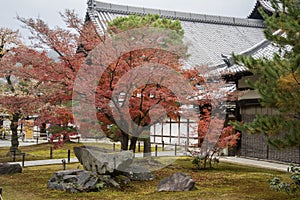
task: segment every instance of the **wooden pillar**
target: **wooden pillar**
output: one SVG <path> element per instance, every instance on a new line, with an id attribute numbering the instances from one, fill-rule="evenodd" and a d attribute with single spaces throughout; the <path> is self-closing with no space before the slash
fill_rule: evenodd
<path id="1" fill-rule="evenodd" d="M 153 127 L 154 133 L 153 137 L 155 137 L 153 139 L 155 144 L 156 142 L 156 124 L 152 125 L 155 127 Z"/>
<path id="2" fill-rule="evenodd" d="M 178 118 L 178 144 L 180 144 L 181 133 L 180 132 L 181 123 L 180 120 L 180 115 Z"/>
<path id="3" fill-rule="evenodd" d="M 165 123 L 161 122 L 161 138 L 163 142 L 164 140 L 163 134 L 164 132 L 164 127 L 163 129 L 164 124 Z"/>
<path id="4" fill-rule="evenodd" d="M 188 118 L 187 121 L 187 138 L 186 143 L 187 141 L 187 146 L 189 146 L 189 140 L 190 133 L 190 129 L 189 125 L 190 127 L 190 122 Z"/>
<path id="5" fill-rule="evenodd" d="M 172 137 L 172 128 L 171 117 L 169 120 L 170 126 L 169 124 L 170 128 L 169 135 L 170 139 L 169 137 L 170 145 L 172 143 L 172 139 L 171 141 Z"/>

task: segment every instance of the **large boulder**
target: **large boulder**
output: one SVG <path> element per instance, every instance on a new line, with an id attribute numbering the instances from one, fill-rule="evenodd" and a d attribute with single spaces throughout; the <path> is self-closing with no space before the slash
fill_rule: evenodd
<path id="1" fill-rule="evenodd" d="M 74 147 L 74 152 L 79 161 L 83 166 L 85 170 L 97 173 L 98 174 L 112 174 L 115 170 L 119 171 L 123 171 L 132 163 L 134 155 L 132 151 L 126 151 L 116 152 L 105 149 L 94 147 Z"/>
<path id="2" fill-rule="evenodd" d="M 195 189 L 195 182 L 189 175 L 179 172 L 180 173 L 176 173 L 160 181 L 160 182 L 157 188 L 158 192 L 167 191 L 189 191 Z"/>
<path id="3" fill-rule="evenodd" d="M 53 176 L 53 177 L 48 180 L 48 188 L 56 190 L 60 190 L 67 191 L 74 193 L 79 192 L 84 192 L 97 191 L 105 187 L 113 187 L 120 188 L 120 185 L 109 175 L 98 175 L 92 172 L 83 170 L 65 170 L 67 171 L 63 171 L 55 172 Z"/>
<path id="4" fill-rule="evenodd" d="M 117 152 L 105 149 L 94 147 L 74 147 L 74 152 L 76 156 L 80 162 L 83 166 L 85 170 L 97 173 L 98 174 L 108 174 L 114 176 L 123 175 L 127 177 L 131 180 L 138 181 L 146 181 L 153 180 L 154 176 L 151 172 L 148 167 L 152 166 L 153 162 L 157 166 L 157 162 L 145 158 L 141 159 L 137 159 L 133 160 L 134 159 L 134 155 L 132 151 L 125 151 Z"/>
<path id="5" fill-rule="evenodd" d="M 22 173 L 22 168 L 20 164 L 14 164 L 4 163 L 0 163 L 0 175 L 11 174 L 18 173 Z"/>

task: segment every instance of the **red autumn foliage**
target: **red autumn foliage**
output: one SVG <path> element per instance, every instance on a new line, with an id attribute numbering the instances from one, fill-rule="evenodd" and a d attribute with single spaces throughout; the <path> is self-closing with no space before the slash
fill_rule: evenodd
<path id="1" fill-rule="evenodd" d="M 97 110 L 97 117 L 105 134 L 112 137 L 112 134 L 125 145 L 121 149 L 127 149 L 129 133 L 135 138 L 146 132 L 144 128 L 163 119 L 166 116 L 176 119 L 180 114 L 180 104 L 196 102 L 202 108 L 199 124 L 199 140 L 207 135 L 209 127 L 215 126 L 214 132 L 221 131 L 223 124 L 222 119 L 211 117 L 211 113 L 207 110 L 202 109 L 204 105 L 218 105 L 218 98 L 213 97 L 213 92 L 220 86 L 212 84 L 203 76 L 198 75 L 206 73 L 198 68 L 191 70 L 181 70 L 182 63 L 176 53 L 154 48 L 144 49 L 142 45 L 140 50 L 136 50 L 125 53 L 108 65 L 99 79 L 97 88 L 89 88 L 89 85 L 83 85 L 87 92 L 86 101 L 90 101 L 90 97 L 95 93 L 95 106 Z M 16 49 L 10 60 L 16 60 L 11 63 L 22 63 L 22 70 L 13 70 L 25 79 L 31 79 L 36 80 L 40 89 L 34 98 L 29 96 L 23 97 L 27 100 L 21 100 L 14 97 L 15 102 L 25 102 L 17 106 L 9 106 L 20 108 L 25 115 L 32 113 L 40 116 L 38 120 L 40 124 L 45 122 L 56 125 L 66 126 L 70 123 L 74 123 L 70 102 L 74 93 L 74 82 L 79 69 L 84 65 L 84 61 L 89 52 L 101 43 L 105 43 L 106 38 L 98 34 L 92 23 L 85 24 L 71 11 L 66 11 L 62 16 L 70 29 L 51 28 L 43 21 L 39 19 L 35 20 L 31 19 L 17 18 L 22 22 L 33 32 L 33 39 L 40 41 L 33 47 L 42 49 L 46 46 L 56 52 L 58 56 L 58 60 L 49 59 L 45 52 L 40 52 L 27 48 Z M 177 75 L 184 77 L 192 87 L 194 94 L 184 101 L 178 98 L 175 91 L 163 85 L 175 85 L 183 91 L 187 90 L 177 77 Z M 143 75 L 141 73 L 133 74 L 124 80 L 125 75 L 146 65 L 154 66 L 158 68 Z M 176 72 L 168 78 L 159 80 L 156 78 L 167 74 L 162 66 L 166 66 Z M 144 84 L 137 87 L 133 85 L 125 85 L 136 80 L 144 80 Z M 62 134 L 67 136 L 76 132 L 63 131 L 57 134 L 58 138 Z M 123 130 L 119 127 L 115 128 L 117 121 L 128 124 L 120 125 L 128 130 Z M 85 126 L 90 129 L 94 124 L 82 122 L 81 128 Z M 220 140 L 231 141 L 228 135 Z M 122 107 L 122 102 L 128 102 L 128 107 Z M 203 85 L 209 90 L 198 90 Z M 141 130 L 133 130 L 136 124 Z M 80 115 L 90 115 L 88 111 Z M 129 93 L 122 93 L 122 91 L 132 91 Z M 165 112 L 162 113 L 160 108 L 164 108 Z M 33 87 L 30 92 L 37 91 Z M 86 133 L 86 136 L 95 132 Z M 114 111 L 117 116 L 112 116 Z M 155 83 L 151 82 L 156 79 Z"/>

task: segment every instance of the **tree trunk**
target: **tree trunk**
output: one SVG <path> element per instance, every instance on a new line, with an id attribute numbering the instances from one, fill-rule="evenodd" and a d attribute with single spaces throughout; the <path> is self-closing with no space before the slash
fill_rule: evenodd
<path id="1" fill-rule="evenodd" d="M 47 133 L 46 128 L 46 123 L 42 123 L 42 125 L 40 127 L 40 136 L 46 136 L 46 131 Z"/>
<path id="2" fill-rule="evenodd" d="M 15 152 L 17 153 L 19 151 L 18 146 L 19 146 L 18 135 L 18 124 L 20 117 L 21 117 L 19 113 L 14 113 L 12 116 L 11 125 L 10 123 L 10 128 L 12 132 L 11 139 L 11 143 L 10 152 Z"/>
<path id="3" fill-rule="evenodd" d="M 122 131 L 121 144 L 121 150 L 127 151 L 128 149 L 128 144 L 129 138 L 128 134 L 127 134 L 123 132 Z"/>
<path id="4" fill-rule="evenodd" d="M 209 165 L 209 168 L 212 168 L 212 159 L 210 157 L 208 161 Z"/>
<path id="5" fill-rule="evenodd" d="M 0 118 L 0 124 L 1 136 L 4 141 L 5 138 L 5 134 L 3 128 L 4 119 L 1 117 Z"/>
<path id="6" fill-rule="evenodd" d="M 68 133 L 64 133 L 63 136 L 63 141 L 66 142 L 70 142 L 70 137 Z"/>
<path id="7" fill-rule="evenodd" d="M 151 146 L 150 137 L 145 139 L 144 140 L 144 149 L 143 154 L 144 152 L 144 157 L 151 156 Z"/>
<path id="8" fill-rule="evenodd" d="M 208 157 L 206 156 L 205 155 L 203 166 L 204 169 L 206 169 L 207 161 Z"/>
<path id="9" fill-rule="evenodd" d="M 212 163 L 213 157 L 216 152 L 217 151 L 212 151 L 214 152 L 210 155 L 209 156 L 209 168 L 212 168 Z"/>
<path id="10" fill-rule="evenodd" d="M 132 137 L 130 141 L 130 146 L 129 150 L 132 150 L 135 154 L 137 139 L 139 138 L 135 137 Z"/>

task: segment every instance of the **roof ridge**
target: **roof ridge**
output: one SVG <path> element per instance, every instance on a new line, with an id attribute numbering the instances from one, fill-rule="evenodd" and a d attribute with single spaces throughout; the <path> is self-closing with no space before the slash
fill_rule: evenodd
<path id="1" fill-rule="evenodd" d="M 160 9 L 149 8 L 132 6 L 115 4 L 102 2 L 93 0 L 89 0 L 88 5 L 88 9 L 100 11 L 105 11 L 120 14 L 137 14 L 141 15 L 152 14 L 158 14 L 163 17 L 182 20 L 183 21 L 188 21 L 208 23 L 220 24 L 240 26 L 257 27 L 261 27 L 261 28 L 265 27 L 263 23 L 263 20 L 243 18 L 212 15 L 195 13 L 189 12 L 175 11 Z"/>

